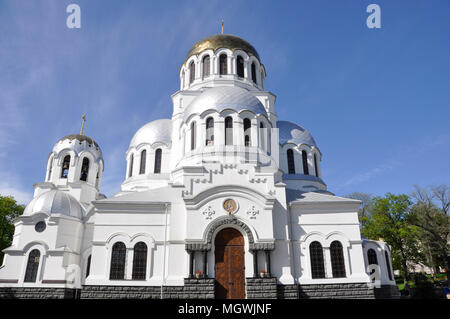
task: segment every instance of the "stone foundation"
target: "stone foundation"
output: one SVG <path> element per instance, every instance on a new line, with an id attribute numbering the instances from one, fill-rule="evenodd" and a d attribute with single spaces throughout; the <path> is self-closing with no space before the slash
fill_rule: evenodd
<path id="1" fill-rule="evenodd" d="M 278 285 L 277 288 L 277 298 L 280 299 L 298 299 L 299 294 L 298 285 L 293 284 L 291 285 Z"/>
<path id="2" fill-rule="evenodd" d="M 342 283 L 340 284 L 323 284 L 303 285 L 299 285 L 299 298 L 302 299 L 310 298 L 313 299 L 375 299 L 374 289 L 366 283 Z"/>
<path id="3" fill-rule="evenodd" d="M 60 288 L 52 288 L 30 287 L 0 287 L 0 299 L 74 299 L 76 295 L 76 289 Z"/>
<path id="4" fill-rule="evenodd" d="M 161 286 L 83 286 L 80 298 L 83 299 L 161 299 Z M 207 278 L 193 279 L 184 279 L 184 286 L 164 286 L 162 292 L 162 299 L 214 299 L 214 287 L 215 279 Z"/>
<path id="5" fill-rule="evenodd" d="M 246 278 L 246 289 L 247 293 L 246 295 L 247 299 L 277 299 L 277 278 Z"/>
<path id="6" fill-rule="evenodd" d="M 375 299 L 399 298 L 399 293 L 396 286 L 383 286 L 375 289 L 365 283 L 329 284 L 299 285 L 277 285 L 277 278 L 246 278 L 246 295 L 247 299 L 321 299 L 337 298 L 346 299 Z M 85 286 L 80 290 L 61 288 L 17 287 L 0 287 L 0 299 L 72 299 L 76 298 L 87 299 L 161 299 L 161 286 L 96 286 Z M 215 278 L 186 278 L 183 286 L 163 286 L 163 299 L 215 299 Z"/>

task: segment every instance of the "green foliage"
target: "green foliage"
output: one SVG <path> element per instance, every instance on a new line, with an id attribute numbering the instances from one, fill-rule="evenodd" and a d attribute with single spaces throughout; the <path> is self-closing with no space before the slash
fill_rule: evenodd
<path id="1" fill-rule="evenodd" d="M 0 196 L 0 251 L 10 246 L 13 238 L 14 233 L 14 229 L 13 220 L 22 214 L 24 209 L 24 205 L 19 205 L 12 197 L 8 196 Z M 2 263 L 3 257 L 3 252 L 0 255 L 0 260 Z"/>
<path id="2" fill-rule="evenodd" d="M 362 217 L 362 234 L 369 239 L 377 240 L 381 239 L 389 243 L 392 249 L 392 256 L 394 268 L 401 269 L 403 280 L 408 283 L 409 273 L 407 263 L 420 261 L 420 255 L 418 241 L 420 231 L 418 227 L 409 223 L 410 210 L 412 203 L 408 195 L 396 195 L 389 193 L 382 197 L 374 197 L 371 204 L 371 215 Z"/>

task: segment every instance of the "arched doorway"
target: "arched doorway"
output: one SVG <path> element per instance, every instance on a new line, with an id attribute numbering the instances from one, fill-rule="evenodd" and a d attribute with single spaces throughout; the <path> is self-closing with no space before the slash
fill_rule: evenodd
<path id="1" fill-rule="evenodd" d="M 237 230 L 233 228 L 225 228 L 218 233 L 215 239 L 215 276 L 216 280 L 215 287 L 215 298 L 220 299 L 245 299 L 245 270 L 244 247 L 244 239 L 241 233 Z"/>

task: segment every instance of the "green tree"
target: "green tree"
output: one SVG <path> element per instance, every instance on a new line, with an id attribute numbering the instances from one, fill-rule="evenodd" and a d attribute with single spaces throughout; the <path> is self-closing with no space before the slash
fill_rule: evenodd
<path id="1" fill-rule="evenodd" d="M 447 284 L 448 286 L 450 277 L 449 250 L 450 220 L 448 213 L 450 205 L 450 188 L 444 184 L 436 187 L 432 187 L 431 190 L 414 185 L 415 189 L 411 196 L 415 199 L 415 203 L 411 210 L 409 218 L 410 223 L 420 228 L 422 233 L 421 240 L 424 250 L 428 252 L 427 257 L 424 261 L 424 263 L 435 268 L 439 266 L 445 267 L 447 274 Z"/>
<path id="2" fill-rule="evenodd" d="M 412 203 L 408 195 L 396 195 L 388 193 L 383 197 L 374 197 L 371 206 L 371 215 L 362 218 L 362 234 L 369 239 L 377 240 L 382 239 L 388 243 L 392 249 L 393 264 L 401 269 L 401 273 L 405 285 L 405 289 L 408 289 L 409 274 L 408 263 L 417 261 L 420 254 L 419 252 L 418 237 L 420 232 L 418 227 L 408 222 Z"/>
<path id="3" fill-rule="evenodd" d="M 17 204 L 13 197 L 7 196 L 0 196 L 0 265 L 3 261 L 3 253 L 1 253 L 2 250 L 10 246 L 11 244 L 14 233 L 14 226 L 12 222 L 14 219 L 22 214 L 25 206 Z"/>

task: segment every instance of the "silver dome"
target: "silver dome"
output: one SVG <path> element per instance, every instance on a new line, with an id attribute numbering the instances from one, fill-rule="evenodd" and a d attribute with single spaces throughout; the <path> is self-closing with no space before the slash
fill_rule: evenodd
<path id="1" fill-rule="evenodd" d="M 302 144 L 306 144 L 312 146 L 317 146 L 313 138 L 309 132 L 301 126 L 291 122 L 287 121 L 277 121 L 277 126 L 279 130 L 279 142 L 282 146 L 287 143 L 292 143 L 297 145 Z"/>
<path id="2" fill-rule="evenodd" d="M 247 90 L 239 87 L 233 86 L 228 87 L 222 86 L 224 87 L 216 87 L 207 89 L 189 104 L 184 112 L 184 122 L 192 115 L 197 114 L 199 115 L 206 111 L 211 109 L 220 112 L 227 109 L 231 109 L 239 112 L 245 110 L 251 111 L 256 114 L 263 114 L 267 116 L 267 112 L 261 102 Z"/>
<path id="3" fill-rule="evenodd" d="M 136 147 L 141 144 L 152 144 L 158 142 L 163 143 L 167 145 L 171 143 L 172 121 L 169 119 L 160 119 L 147 123 L 136 132 L 130 144 L 130 148 L 132 147 Z"/>
<path id="4" fill-rule="evenodd" d="M 56 190 L 51 190 L 44 193 L 33 199 L 26 207 L 24 211 L 23 216 L 30 216 L 36 213 L 43 212 L 51 215 L 54 214 L 60 214 L 73 217 L 80 219 L 83 217 L 84 210 L 78 201 L 72 196 L 68 193 Z"/>

